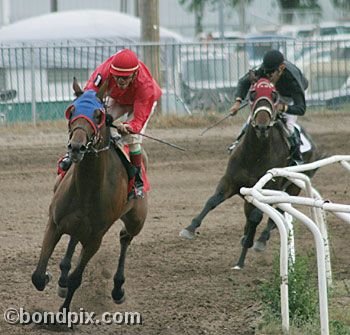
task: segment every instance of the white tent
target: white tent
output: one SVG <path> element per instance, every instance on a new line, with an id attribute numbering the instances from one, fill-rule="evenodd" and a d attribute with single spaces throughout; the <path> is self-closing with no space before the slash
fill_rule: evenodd
<path id="1" fill-rule="evenodd" d="M 71 84 L 73 76 L 77 77 L 82 84 L 96 67 L 111 55 L 122 48 L 127 47 L 135 51 L 138 56 L 143 59 L 147 44 L 140 42 L 141 30 L 141 23 L 139 18 L 113 11 L 95 10 L 79 10 L 58 12 L 26 19 L 4 27 L 0 29 L 0 77 L 4 89 L 10 89 L 16 91 L 16 97 L 12 102 L 35 105 L 35 103 L 53 103 L 66 102 L 72 100 L 72 93 Z M 163 78 L 163 85 L 168 89 L 173 89 L 174 83 L 179 83 L 173 77 L 178 75 L 176 70 L 169 69 L 168 64 L 176 64 L 174 57 L 174 49 L 179 49 L 180 44 L 186 41 L 181 35 L 160 27 L 160 39 L 162 43 L 160 50 L 160 68 Z M 22 112 L 18 111 L 19 116 L 12 112 L 13 119 L 22 118 Z M 175 43 L 176 47 L 168 47 L 168 43 Z M 53 108 L 50 113 L 56 112 Z M 43 115 L 48 112 L 44 110 Z"/>
<path id="2" fill-rule="evenodd" d="M 69 41 L 69 44 L 75 43 L 88 42 L 93 43 L 100 42 L 139 43 L 141 27 L 140 19 L 129 15 L 114 11 L 98 10 L 86 9 L 88 10 L 80 10 L 56 12 L 34 17 L 16 22 L 0 29 L 0 44 L 30 44 L 33 42 L 43 44 L 55 44 Z M 160 28 L 160 38 L 162 42 L 184 42 L 185 38 L 176 33 L 164 28 Z"/>

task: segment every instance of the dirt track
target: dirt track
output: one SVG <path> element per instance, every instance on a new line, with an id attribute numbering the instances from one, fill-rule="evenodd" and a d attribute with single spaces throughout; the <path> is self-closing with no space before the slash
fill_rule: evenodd
<path id="1" fill-rule="evenodd" d="M 148 219 L 143 231 L 132 243 L 127 257 L 125 286 L 127 299 L 122 306 L 115 305 L 111 299 L 112 280 L 116 267 L 119 250 L 118 234 L 121 224 L 117 222 L 106 235 L 101 248 L 90 263 L 85 273 L 83 283 L 73 299 L 72 310 L 77 311 L 82 308 L 99 316 L 104 312 L 135 311 L 142 314 L 143 326 L 102 325 L 78 325 L 73 329 L 76 334 L 114 334 L 173 335 L 177 334 L 244 335 L 260 334 L 255 328 L 260 318 L 260 304 L 256 292 L 256 286 L 260 281 L 270 279 L 272 259 L 279 249 L 278 233 L 274 234 L 267 251 L 263 254 L 249 253 L 245 269 L 240 272 L 234 272 L 229 268 L 237 259 L 240 250 L 239 241 L 244 225 L 242 202 L 238 197 L 231 199 L 209 214 L 204 222 L 197 239 L 191 242 L 180 239 L 178 235 L 180 229 L 187 225 L 212 193 L 225 169 L 228 157 L 225 149 L 232 139 L 233 127 L 215 128 L 200 138 L 201 129 L 176 129 L 164 130 L 150 129 L 148 134 L 162 138 L 191 149 L 190 152 L 183 153 L 150 141 L 145 143 L 150 159 L 149 175 L 152 187 Z M 23 308 L 28 311 L 57 311 L 61 303 L 56 294 L 56 284 L 58 277 L 58 263 L 65 249 L 67 238 L 62 239 L 49 263 L 49 269 L 53 275 L 53 280 L 43 292 L 36 291 L 30 279 L 38 258 L 54 182 L 56 158 L 64 151 L 66 136 L 63 132 L 51 135 L 28 133 L 24 135 L 6 133 L 0 136 L 0 248 L 1 252 L 0 305 L 2 314 L 8 307 Z M 349 154 L 349 140 L 350 116 L 327 117 L 321 116 L 301 119 L 303 123 L 323 150 L 330 154 Z M 349 281 L 350 277 L 348 239 L 350 226 L 330 215 L 328 217 L 334 279 Z M 350 174 L 339 166 L 334 165 L 320 170 L 314 179 L 314 184 L 324 197 L 336 202 L 349 204 Z M 73 333 L 68 329 L 34 325 L 7 325 L 1 316 L 0 325 L 0 335 Z M 313 248 L 312 234 L 299 226 L 296 231 L 296 248 L 303 251 L 305 247 Z M 349 313 L 350 297 L 342 297 L 343 308 Z"/>

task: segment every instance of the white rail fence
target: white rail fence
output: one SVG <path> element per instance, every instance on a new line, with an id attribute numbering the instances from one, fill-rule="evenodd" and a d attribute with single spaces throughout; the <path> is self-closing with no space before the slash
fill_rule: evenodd
<path id="1" fill-rule="evenodd" d="M 282 327 L 284 334 L 289 334 L 289 319 L 288 280 L 288 261 L 294 259 L 294 238 L 293 227 L 290 223 L 290 216 L 301 222 L 310 230 L 314 237 L 316 246 L 318 275 L 319 303 L 320 315 L 321 335 L 329 335 L 328 303 L 327 284 L 329 288 L 332 284 L 332 277 L 327 228 L 325 217 L 325 211 L 328 211 L 347 223 L 350 224 L 350 205 L 333 203 L 329 200 L 324 200 L 316 189 L 312 186 L 310 178 L 303 173 L 303 172 L 321 168 L 331 164 L 340 163 L 344 168 L 350 172 L 350 155 L 336 155 L 315 162 L 298 166 L 271 169 L 251 188 L 241 188 L 240 192 L 246 199 L 273 219 L 277 226 L 280 234 L 281 243 L 280 248 L 281 305 Z M 282 177 L 286 178 L 306 192 L 306 197 L 298 196 L 291 196 L 282 191 L 271 190 L 263 188 L 270 180 L 277 177 Z M 303 205 L 311 208 L 311 218 L 300 211 L 293 207 L 293 205 Z M 286 215 L 283 215 L 273 207 L 279 208 L 284 211 Z"/>

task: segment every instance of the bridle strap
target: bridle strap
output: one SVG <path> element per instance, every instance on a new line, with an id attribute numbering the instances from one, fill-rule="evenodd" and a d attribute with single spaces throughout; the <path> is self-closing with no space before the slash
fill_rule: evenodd
<path id="1" fill-rule="evenodd" d="M 255 120 L 255 119 L 257 115 L 260 111 L 264 111 L 268 113 L 270 117 L 270 121 L 268 125 L 268 127 L 273 127 L 276 122 L 277 121 L 273 118 L 273 114 L 272 109 L 266 106 L 261 106 L 259 107 L 253 111 L 251 124 L 252 124 L 253 127 L 255 127 L 257 126 Z"/>
<path id="2" fill-rule="evenodd" d="M 110 149 L 110 141 L 108 141 L 108 143 L 105 147 L 98 149 L 97 150 L 94 146 L 100 142 L 102 138 L 102 137 L 98 131 L 98 133 L 94 133 L 90 140 L 88 136 L 88 134 L 86 128 L 79 125 L 69 131 L 70 135 L 69 137 L 71 138 L 73 133 L 77 130 L 80 129 L 84 131 L 86 135 L 87 140 L 87 144 L 86 146 L 88 154 L 89 152 L 93 153 L 97 155 L 100 152 L 106 151 Z"/>

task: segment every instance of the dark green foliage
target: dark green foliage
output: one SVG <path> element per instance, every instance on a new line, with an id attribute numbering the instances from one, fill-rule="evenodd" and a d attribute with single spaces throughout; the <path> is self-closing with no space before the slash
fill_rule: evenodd
<path id="1" fill-rule="evenodd" d="M 338 321 L 332 320 L 330 322 L 330 334 L 341 335 L 349 335 L 350 333 L 350 327 L 346 326 L 342 323 Z"/>
<path id="2" fill-rule="evenodd" d="M 294 324 L 298 326 L 314 319 L 318 309 L 317 272 L 310 270 L 315 267 L 310 267 L 310 257 L 298 256 L 294 265 L 294 268 L 290 268 L 289 273 L 289 288 L 289 307 L 290 317 Z M 274 258 L 273 271 L 273 276 L 272 281 L 262 283 L 259 290 L 263 303 L 267 306 L 268 312 L 273 314 L 273 316 L 280 318 L 281 316 L 280 287 L 279 256 Z"/>

